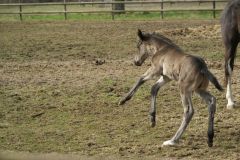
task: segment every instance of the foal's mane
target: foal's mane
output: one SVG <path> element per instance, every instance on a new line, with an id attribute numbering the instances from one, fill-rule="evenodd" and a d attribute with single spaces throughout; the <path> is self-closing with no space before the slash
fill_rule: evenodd
<path id="1" fill-rule="evenodd" d="M 149 33 L 145 35 L 149 37 L 149 40 L 153 40 L 158 42 L 159 43 L 163 43 L 167 45 L 177 49 L 180 50 L 182 49 L 171 40 L 163 35 L 162 35 L 158 33 L 154 32 L 150 34 L 151 33 Z"/>

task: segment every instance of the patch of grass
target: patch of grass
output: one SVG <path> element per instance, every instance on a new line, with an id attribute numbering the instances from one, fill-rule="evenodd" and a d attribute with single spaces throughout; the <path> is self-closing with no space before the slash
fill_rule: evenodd
<path id="1" fill-rule="evenodd" d="M 115 14 L 114 16 L 114 20 L 157 20 L 161 19 L 161 15 L 160 13 L 152 12 L 136 12 L 134 13 Z"/>
<path id="2" fill-rule="evenodd" d="M 89 21 L 87 20 L 94 21 L 103 21 L 110 20 L 112 19 L 112 15 L 110 13 L 108 14 L 91 14 L 87 13 L 83 14 L 78 14 L 70 13 L 72 14 L 68 14 L 67 17 L 70 20 L 80 20 Z"/>
<path id="3" fill-rule="evenodd" d="M 18 15 L 11 15 L 7 14 L 3 15 L 5 14 L 0 14 L 0 21 L 20 21 L 20 16 Z"/>
<path id="4" fill-rule="evenodd" d="M 164 19 L 213 19 L 213 12 L 203 11 L 167 11 L 169 12 L 164 12 L 163 15 L 161 13 L 153 12 L 142 12 L 130 13 L 115 15 L 114 19 L 117 20 L 158 20 L 162 19 L 162 15 Z M 216 17 L 217 19 L 220 15 L 220 12 L 216 12 Z"/>
<path id="5" fill-rule="evenodd" d="M 162 19 L 162 15 L 161 13 L 153 12 L 132 12 L 134 13 L 111 14 L 111 13 L 107 14 L 85 13 L 78 14 L 74 13 L 69 13 L 66 18 L 69 20 L 82 20 L 86 21 L 87 20 L 94 21 L 98 21 L 113 20 L 111 19 L 118 20 L 160 20 Z M 167 11 L 169 12 L 164 12 L 163 17 L 165 19 L 213 19 L 213 12 L 209 11 Z M 38 21 L 63 20 L 65 19 L 64 14 L 60 14 L 44 15 L 45 14 L 37 15 L 24 15 L 23 13 L 23 20 L 29 21 L 33 20 L 34 21 L 38 20 Z M 11 21 L 15 21 L 20 20 L 20 16 L 18 15 L 0 15 L 0 21 L 7 21 L 7 20 Z M 220 12 L 216 12 L 216 18 L 220 18 Z"/>
<path id="6" fill-rule="evenodd" d="M 25 15 L 23 16 L 23 20 L 29 21 L 28 20 L 38 21 L 42 21 L 45 20 L 43 21 L 47 20 L 45 21 L 60 20 L 64 20 L 64 14 L 57 14 L 53 15 Z"/>
<path id="7" fill-rule="evenodd" d="M 164 12 L 164 17 L 167 19 L 213 19 L 213 12 L 211 11 L 170 11 L 165 13 Z M 216 12 L 216 18 L 219 18 L 220 16 L 220 12 Z"/>

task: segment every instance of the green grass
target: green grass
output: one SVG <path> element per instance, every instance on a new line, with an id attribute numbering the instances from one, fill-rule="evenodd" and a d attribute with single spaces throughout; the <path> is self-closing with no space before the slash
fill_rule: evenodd
<path id="1" fill-rule="evenodd" d="M 183 12 L 179 11 L 172 11 L 164 13 L 164 17 L 166 17 L 168 19 L 213 19 L 213 12 L 211 11 L 181 11 Z M 220 12 L 216 12 L 216 18 L 219 18 L 220 16 Z"/>
<path id="2" fill-rule="evenodd" d="M 92 13 L 94 14 L 86 13 L 77 14 L 71 13 L 67 14 L 67 19 L 70 20 L 82 20 L 87 21 L 85 20 L 96 21 L 102 21 L 115 19 L 113 20 L 159 20 L 163 19 L 161 13 L 153 12 L 131 12 L 133 13 L 116 14 L 112 15 L 111 13 L 107 14 L 100 14 Z M 163 12 L 163 18 L 166 19 L 213 19 L 213 13 L 210 11 L 171 11 L 167 12 Z M 42 14 L 44 15 L 23 15 L 23 20 L 28 21 L 42 21 L 47 20 L 45 21 L 58 20 L 63 20 L 65 19 L 64 14 L 56 14 L 48 15 Z M 20 20 L 20 16 L 18 15 L 0 15 L 0 21 L 16 21 Z M 220 12 L 216 12 L 216 18 L 220 18 Z"/>

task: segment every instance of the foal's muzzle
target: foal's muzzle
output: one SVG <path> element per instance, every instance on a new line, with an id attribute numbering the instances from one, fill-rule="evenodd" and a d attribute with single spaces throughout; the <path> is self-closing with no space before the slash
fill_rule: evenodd
<path id="1" fill-rule="evenodd" d="M 137 56 L 135 56 L 134 60 L 134 64 L 137 66 L 141 66 L 143 62 L 142 62 L 141 58 L 140 58 Z"/>
<path id="2" fill-rule="evenodd" d="M 137 66 L 141 66 L 143 64 L 139 61 L 134 61 L 134 64 Z"/>

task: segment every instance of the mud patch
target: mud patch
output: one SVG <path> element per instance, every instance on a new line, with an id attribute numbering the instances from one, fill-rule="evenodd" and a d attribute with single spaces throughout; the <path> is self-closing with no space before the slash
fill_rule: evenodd
<path id="1" fill-rule="evenodd" d="M 159 33 L 158 32 L 172 37 L 173 36 L 182 36 L 188 38 L 196 38 L 198 37 L 210 39 L 221 38 L 221 30 L 220 25 L 200 25 L 202 26 L 194 27 L 187 27 L 180 29 L 170 29 L 158 31 L 155 32 Z"/>
<path id="2" fill-rule="evenodd" d="M 188 53 L 193 53 L 205 59 L 212 73 L 216 75 L 220 82 L 224 80 L 223 62 L 223 47 L 219 32 L 218 22 L 206 21 L 189 21 L 115 22 L 80 22 L 68 21 L 64 22 L 42 22 L 0 23 L 1 34 L 4 38 L 0 40 L 0 89 L 0 150 L 13 150 L 10 154 L 20 158 L 18 152 L 22 151 L 29 157 L 38 158 L 40 153 L 50 153 L 45 156 L 53 158 L 59 154 L 64 157 L 68 156 L 81 159 L 101 159 L 102 157 L 112 159 L 222 159 L 239 159 L 239 131 L 240 121 L 239 116 L 240 112 L 239 107 L 232 111 L 226 110 L 225 93 L 218 92 L 211 84 L 208 88 L 217 99 L 217 110 L 215 118 L 216 129 L 213 148 L 209 149 L 206 142 L 207 137 L 208 111 L 206 106 L 197 96 L 193 96 L 193 102 L 195 110 L 195 114 L 190 124 L 179 143 L 177 147 L 160 148 L 161 144 L 172 137 L 181 123 L 183 110 L 177 85 L 173 82 L 160 89 L 157 99 L 157 113 L 156 128 L 151 128 L 149 124 L 150 90 L 155 81 L 149 81 L 141 87 L 131 101 L 120 107 L 117 103 L 123 95 L 127 93 L 140 76 L 149 68 L 149 61 L 139 67 L 133 65 L 133 58 L 137 51 L 136 45 L 138 41 L 137 34 L 138 27 L 147 32 L 159 32 L 171 39 Z M 234 74 L 233 85 L 235 100 L 240 102 L 239 89 L 240 91 L 238 74 Z M 237 61 L 236 70 L 240 67 Z M 71 155 L 63 155 L 67 152 Z"/>

